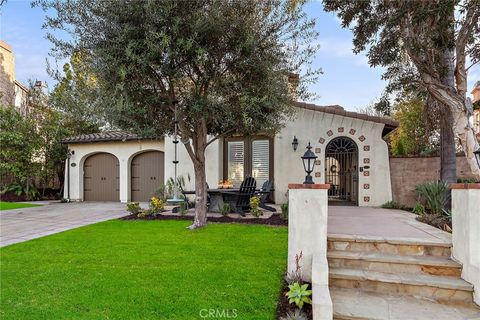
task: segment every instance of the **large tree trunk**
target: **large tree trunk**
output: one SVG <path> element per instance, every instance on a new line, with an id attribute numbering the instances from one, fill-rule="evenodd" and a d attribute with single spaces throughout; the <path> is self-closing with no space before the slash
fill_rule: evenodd
<path id="1" fill-rule="evenodd" d="M 427 85 L 427 90 L 441 103 L 449 107 L 451 114 L 453 126 L 453 131 L 455 138 L 457 138 L 461 145 L 470 168 L 473 174 L 480 178 L 480 169 L 477 163 L 473 152 L 479 148 L 478 142 L 475 136 L 475 133 L 469 121 L 467 114 L 467 105 L 468 100 L 463 97 L 456 92 L 451 90 L 449 90 L 442 85 L 435 84 L 435 81 L 427 75 L 422 75 Z"/>
<path id="2" fill-rule="evenodd" d="M 205 166 L 205 152 L 207 145 L 207 128 L 205 123 L 203 120 L 201 124 L 197 129 L 196 135 L 190 138 L 188 137 L 182 137 L 182 141 L 193 163 L 195 176 L 195 215 L 193 224 L 187 228 L 194 229 L 207 225 L 207 188 Z M 180 120 L 179 124 L 181 128 L 185 128 L 183 124 Z"/>
<path id="3" fill-rule="evenodd" d="M 456 151 L 455 138 L 453 129 L 454 125 L 452 113 L 451 109 L 447 105 L 440 103 L 441 110 L 440 119 L 440 160 L 441 162 L 440 179 L 448 183 L 452 183 L 456 182 Z M 454 53 L 452 49 L 445 49 L 442 56 L 444 64 L 446 67 L 446 71 L 442 79 L 443 84 L 450 87 L 455 88 L 454 65 L 453 61 Z"/>
<path id="4" fill-rule="evenodd" d="M 443 107 L 445 108 L 441 111 L 440 130 L 440 179 L 445 182 L 452 183 L 456 182 L 456 151 L 455 138 L 453 130 L 453 117 L 448 107 Z"/>
<path id="5" fill-rule="evenodd" d="M 195 215 L 193 224 L 188 228 L 193 229 L 198 228 L 207 225 L 207 188 L 205 168 L 205 162 L 203 161 L 202 163 L 198 163 L 194 165 L 195 177 Z"/>

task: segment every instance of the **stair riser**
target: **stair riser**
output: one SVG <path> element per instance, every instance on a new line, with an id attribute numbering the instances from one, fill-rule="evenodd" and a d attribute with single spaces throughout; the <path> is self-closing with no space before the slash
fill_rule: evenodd
<path id="1" fill-rule="evenodd" d="M 334 258 L 328 258 L 329 266 L 331 268 L 352 268 L 364 270 L 384 272 L 387 273 L 399 273 L 420 274 L 424 274 L 440 276 L 459 277 L 461 276 L 461 269 L 456 267 L 431 266 L 427 265 L 414 264 L 392 263 L 350 259 Z"/>
<path id="2" fill-rule="evenodd" d="M 330 250 L 364 252 L 381 252 L 391 254 L 421 256 L 431 256 L 450 257 L 451 253 L 450 247 L 423 245 L 418 245 L 394 244 L 383 242 L 363 242 L 341 241 L 333 240 L 335 241 L 328 241 L 328 249 Z"/>
<path id="3" fill-rule="evenodd" d="M 451 304 L 469 306 L 473 305 L 472 292 L 461 290 L 423 286 L 398 283 L 391 283 L 369 280 L 356 280 L 350 279 L 330 278 L 329 283 L 331 287 L 347 288 L 352 289 L 359 289 L 363 291 L 385 294 L 389 294 L 406 295 L 436 301 L 443 304 Z"/>

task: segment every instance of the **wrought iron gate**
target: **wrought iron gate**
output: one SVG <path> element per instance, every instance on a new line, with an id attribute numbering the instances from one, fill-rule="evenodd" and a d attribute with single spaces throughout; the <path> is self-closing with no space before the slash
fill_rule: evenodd
<path id="1" fill-rule="evenodd" d="M 346 202 L 357 203 L 358 193 L 358 150 L 356 144 L 352 139 L 345 137 L 338 137 L 329 142 L 326 148 L 325 155 L 325 182 L 330 184 L 331 187 L 328 192 L 329 200 Z"/>

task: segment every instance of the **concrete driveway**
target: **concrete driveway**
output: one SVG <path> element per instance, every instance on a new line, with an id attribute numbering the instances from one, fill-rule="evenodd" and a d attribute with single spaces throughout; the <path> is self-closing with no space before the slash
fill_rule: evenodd
<path id="1" fill-rule="evenodd" d="M 52 203 L 37 207 L 0 211 L 0 247 L 29 240 L 99 222 L 117 218 L 124 216 L 128 214 L 125 209 L 125 204 L 113 202 L 80 202 L 78 203 Z"/>

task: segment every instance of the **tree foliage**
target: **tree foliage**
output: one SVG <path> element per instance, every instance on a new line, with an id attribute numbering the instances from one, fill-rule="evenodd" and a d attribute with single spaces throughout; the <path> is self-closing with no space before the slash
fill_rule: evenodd
<path id="1" fill-rule="evenodd" d="M 480 169 L 476 163 L 473 153 L 479 147 L 468 119 L 471 103 L 466 96 L 467 88 L 467 56 L 474 64 L 479 62 L 480 54 L 480 0 L 438 0 L 416 1 L 352 1 L 324 0 L 325 10 L 337 12 L 342 21 L 342 26 L 351 28 L 354 36 L 353 43 L 355 52 L 367 51 L 370 65 L 386 67 L 384 78 L 391 81 L 389 89 L 413 87 L 418 84 L 425 89 L 438 106 L 442 120 L 442 128 L 450 125 L 455 136 L 460 142 L 473 172 L 480 175 Z M 442 149 L 448 146 L 442 145 Z"/>
<path id="2" fill-rule="evenodd" d="M 40 167 L 35 164 L 35 160 L 39 155 L 39 151 L 41 140 L 37 132 L 35 123 L 32 119 L 23 117 L 14 107 L 6 106 L 0 106 L 0 172 L 2 181 L 10 181 L 14 184 L 19 186 L 19 194 L 24 193 L 30 196 L 33 185 L 33 180 L 38 174 Z M 4 192 L 6 186 L 2 186 Z"/>
<path id="3" fill-rule="evenodd" d="M 47 18 L 46 26 L 70 31 L 74 41 L 66 42 L 51 36 L 58 54 L 68 55 L 80 51 L 88 54 L 94 75 L 113 102 L 102 106 L 116 126 L 150 137 L 161 137 L 172 132 L 174 112 L 176 103 L 181 139 L 194 165 L 196 190 L 196 215 L 193 227 L 204 225 L 206 220 L 205 148 L 221 136 L 238 133 L 244 134 L 276 132 L 293 114 L 292 98 L 287 80 L 290 74 L 302 72 L 296 92 L 300 98 L 308 97 L 307 84 L 318 76 L 319 71 L 310 69 L 309 65 L 317 47 L 311 42 L 317 35 L 313 28 L 315 22 L 308 19 L 303 9 L 304 1 L 258 1 L 254 0 L 228 1 L 218 0 L 166 1 L 83 1 L 39 0 L 34 3 L 47 10 L 53 9 L 57 16 Z"/>
<path id="4" fill-rule="evenodd" d="M 389 141 L 393 155 L 423 155 L 438 151 L 438 131 L 425 125 L 426 121 L 424 112 L 425 104 L 424 100 L 419 97 L 411 97 L 395 104 L 395 110 L 392 117 L 399 122 L 399 126 L 389 137 Z"/>

